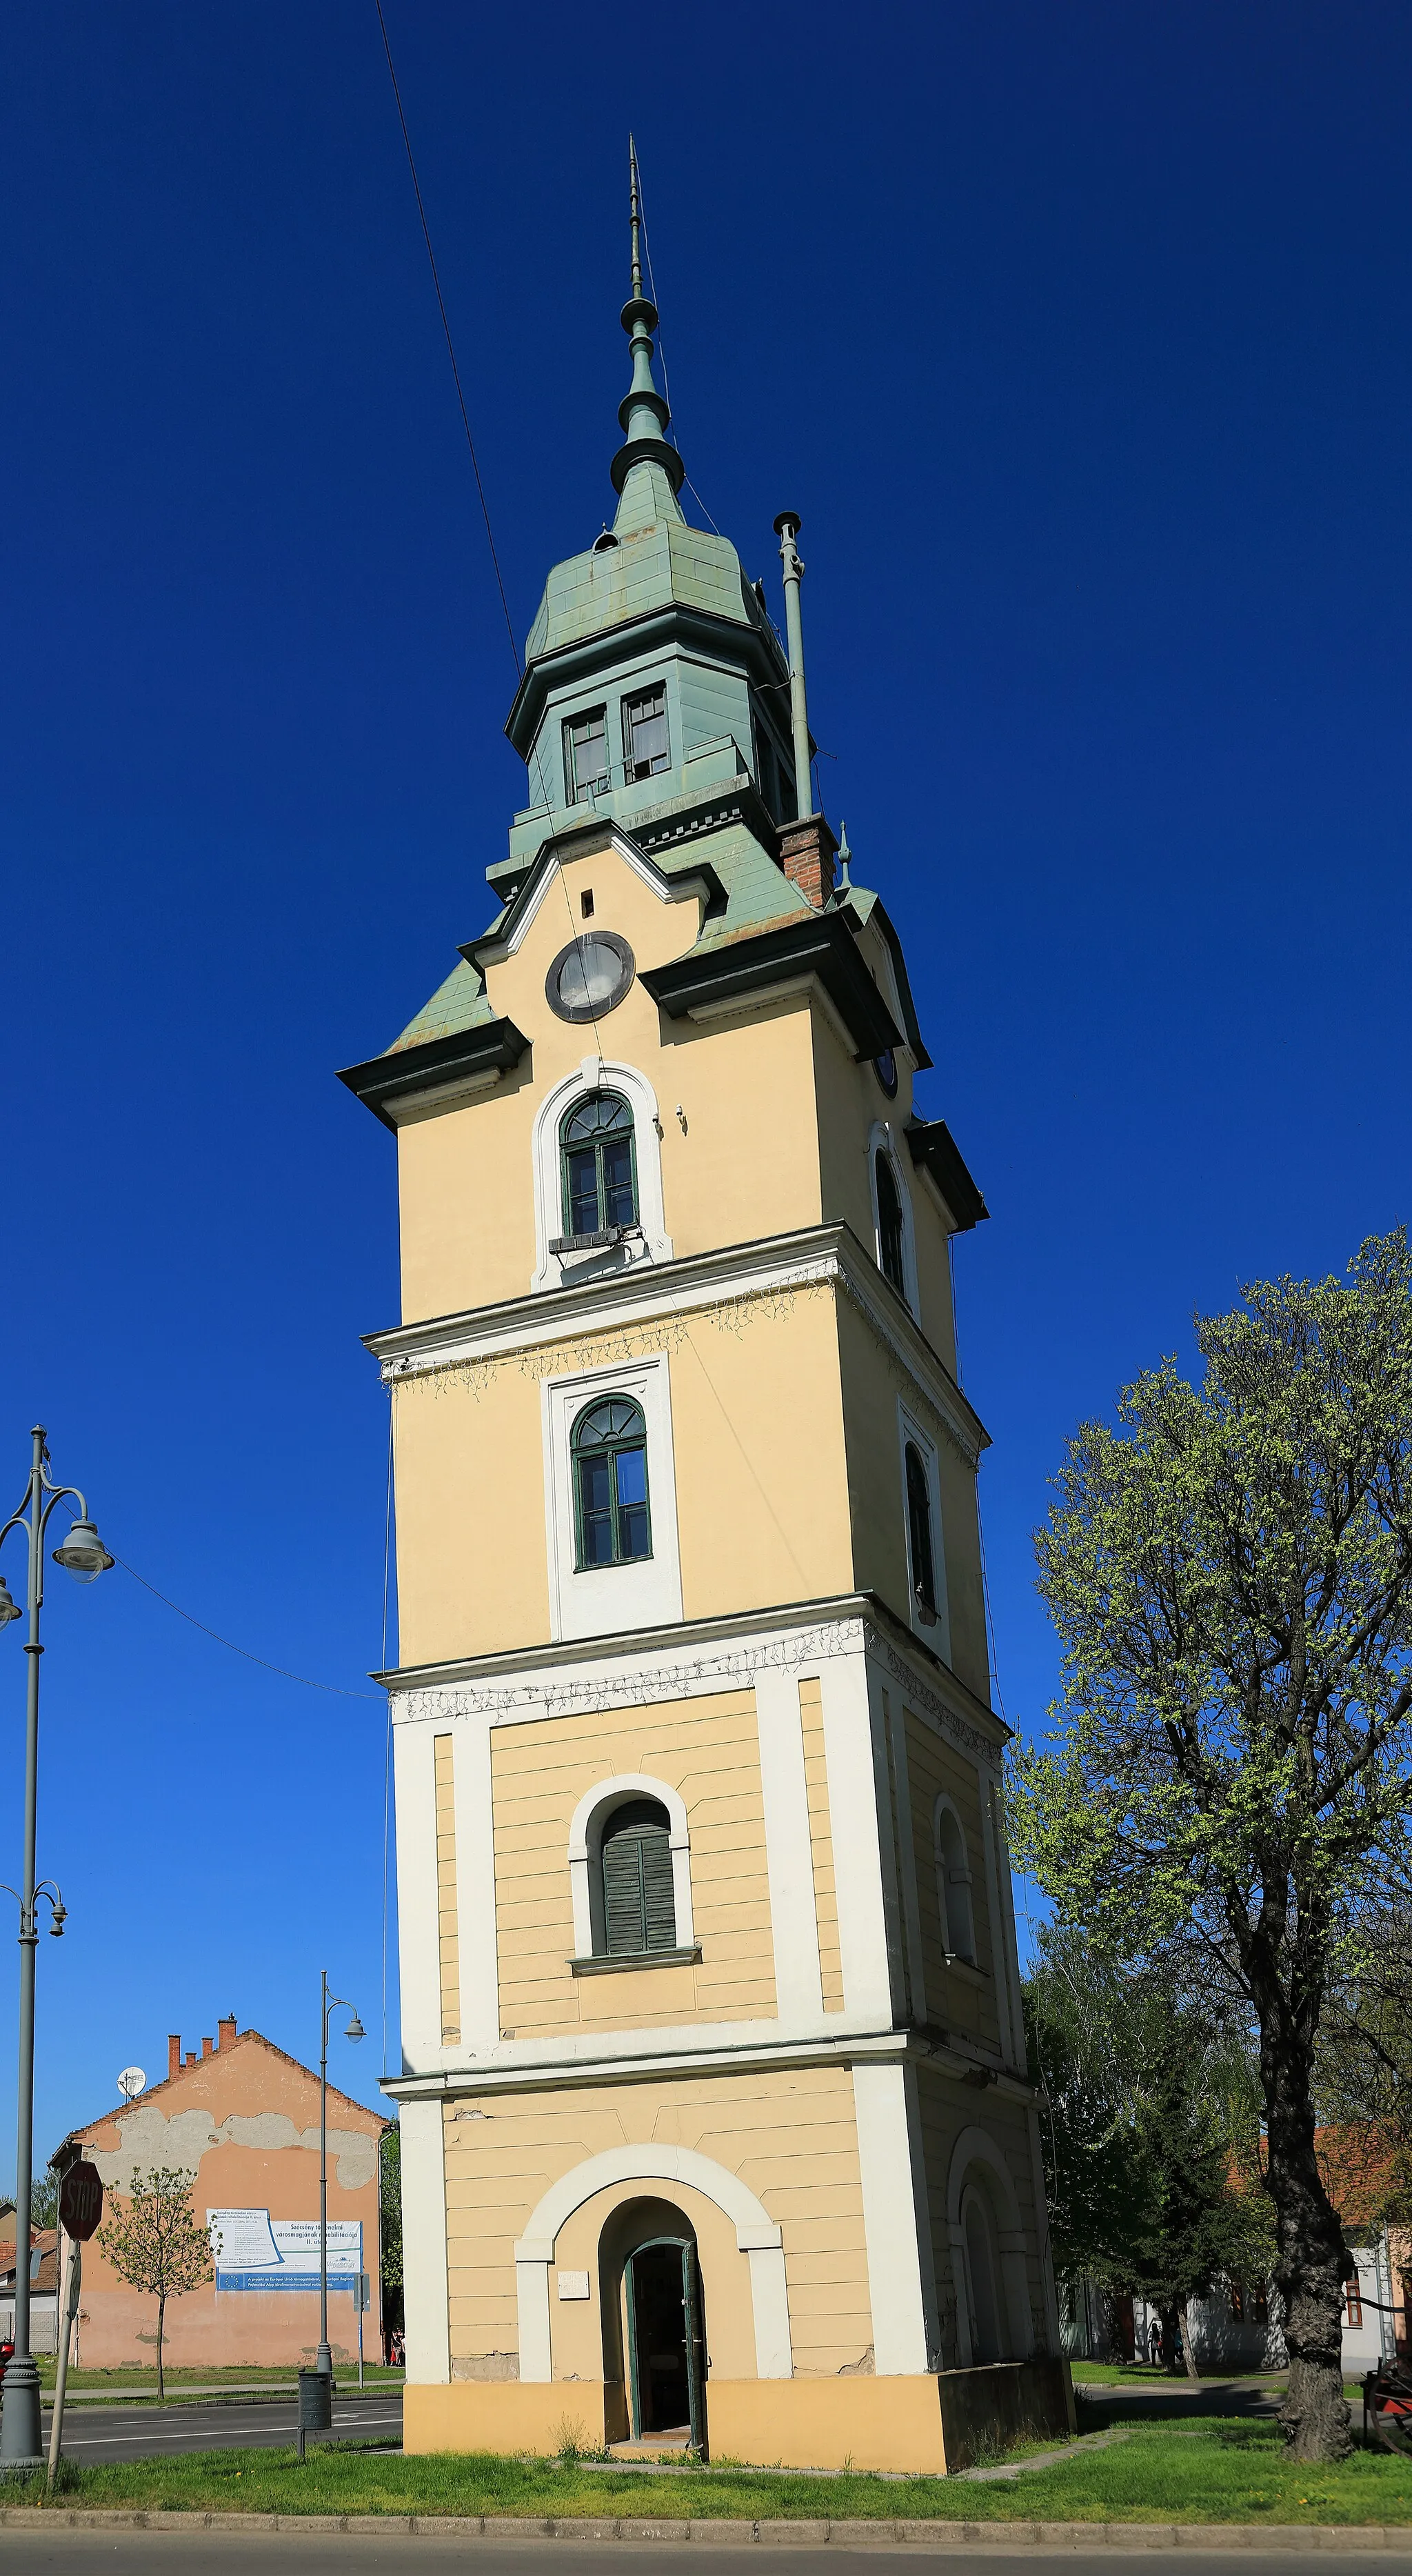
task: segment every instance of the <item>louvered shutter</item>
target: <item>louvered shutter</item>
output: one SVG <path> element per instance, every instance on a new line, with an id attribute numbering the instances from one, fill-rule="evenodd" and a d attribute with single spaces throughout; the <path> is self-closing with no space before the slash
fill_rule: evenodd
<path id="1" fill-rule="evenodd" d="M 669 1824 L 665 1812 L 653 1802 L 641 1801 L 618 1811 L 609 1824 L 602 1847 L 605 1948 L 610 1955 L 633 1955 L 675 1948 L 676 1934 Z"/>

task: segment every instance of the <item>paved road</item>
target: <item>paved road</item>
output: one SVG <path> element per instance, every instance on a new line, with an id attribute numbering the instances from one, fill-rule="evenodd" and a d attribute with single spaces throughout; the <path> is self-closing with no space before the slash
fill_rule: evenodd
<path id="1" fill-rule="evenodd" d="M 272 2400 L 157 2407 L 147 2401 L 126 2405 L 92 2405 L 66 2410 L 63 2441 L 65 2456 L 84 2466 L 215 2449 L 288 2446 L 294 2438 L 297 2421 L 297 2397 L 282 2396 Z M 402 2394 L 397 2390 L 362 2397 L 337 2395 L 332 2409 L 335 2435 L 400 2444 L 402 2436 Z M 43 2439 L 47 2450 L 51 2412 L 44 2408 Z"/>
<path id="2" fill-rule="evenodd" d="M 334 2576 L 334 2570 L 369 2576 L 424 2570 L 434 2576 L 454 2565 L 474 2576 L 573 2576 L 626 2564 L 636 2576 L 742 2576 L 742 2566 L 779 2564 L 776 2553 L 762 2544 L 725 2549 L 691 2544 L 663 2548 L 651 2543 L 512 2542 L 391 2536 L 253 2534 L 81 2533 L 0 2530 L 0 2568 L 16 2576 L 137 2576 Z M 1154 2571 L 1198 2568 L 1208 2576 L 1311 2576 L 1319 2567 L 1382 2571 L 1382 2576 L 1407 2576 L 1409 2554 L 1360 2551 L 1346 2559 L 1328 2551 L 1288 2553 L 1277 2549 L 1131 2552 L 1106 2545 L 1097 2553 L 1027 2547 L 1021 2554 L 990 2547 L 980 2550 L 789 2548 L 789 2576 L 877 2576 L 878 2564 L 905 2559 L 940 2576 L 1021 2576 L 1039 2561 L 1089 2569 L 1101 2565 L 1107 2576 L 1154 2576 Z"/>

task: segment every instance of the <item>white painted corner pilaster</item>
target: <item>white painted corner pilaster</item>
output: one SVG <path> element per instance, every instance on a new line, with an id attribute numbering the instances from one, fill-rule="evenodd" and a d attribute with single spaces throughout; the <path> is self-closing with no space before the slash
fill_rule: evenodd
<path id="1" fill-rule="evenodd" d="M 878 2376 L 924 2374 L 940 2368 L 940 2334 L 930 2221 L 915 2071 L 895 2064 L 854 2064 L 853 2082 L 873 2331 L 875 2370 Z"/>
<path id="2" fill-rule="evenodd" d="M 792 2027 L 818 2027 L 823 2017 L 820 1957 L 798 1679 L 795 1670 L 761 1667 L 755 1685 L 778 2018 Z"/>
<path id="3" fill-rule="evenodd" d="M 424 2073 L 440 2067 L 442 2047 L 434 1735 L 431 1723 L 400 1723 L 394 1727 L 394 1768 L 402 2061 L 403 2073 Z"/>
<path id="4" fill-rule="evenodd" d="M 404 2261 L 404 2314 L 408 2384 L 446 2384 L 450 2377 L 448 2262 L 443 2114 L 441 2101 L 407 2100 L 401 2104 L 400 2119 Z"/>
<path id="5" fill-rule="evenodd" d="M 819 1673 L 845 2009 L 889 2023 L 892 2012 L 882 1833 L 887 1809 L 880 1810 L 868 1673 L 865 1655 L 860 1651 L 825 1661 Z"/>
<path id="6" fill-rule="evenodd" d="M 461 2054 L 481 2057 L 495 2049 L 499 2040 L 498 1966 L 495 1884 L 490 1721 L 484 1713 L 456 1720 L 453 1731 Z"/>

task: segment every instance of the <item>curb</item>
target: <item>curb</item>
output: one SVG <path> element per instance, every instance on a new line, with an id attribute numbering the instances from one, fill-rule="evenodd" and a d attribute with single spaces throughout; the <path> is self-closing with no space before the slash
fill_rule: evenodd
<path id="1" fill-rule="evenodd" d="M 1094 2549 L 1284 2550 L 1291 2553 L 1398 2551 L 1412 2555 L 1412 2526 L 1278 2526 L 1016 2521 L 959 2522 L 697 2519 L 362 2515 L 331 2516 L 67 2507 L 2 2507 L 0 2528 L 162 2532 L 191 2535 L 195 2531 L 510 2540 L 619 2541 L 866 2548 L 903 2546 L 940 2551 L 983 2548 Z"/>

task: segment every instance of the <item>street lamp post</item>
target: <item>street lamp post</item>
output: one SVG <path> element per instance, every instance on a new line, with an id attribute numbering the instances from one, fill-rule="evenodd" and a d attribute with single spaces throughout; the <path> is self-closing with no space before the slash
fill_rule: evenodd
<path id="1" fill-rule="evenodd" d="M 42 2468 L 39 2378 L 29 2347 L 36 1949 L 38 1898 L 49 1890 L 36 1884 L 37 1793 L 40 1631 L 44 1584 L 43 1544 L 51 1514 L 60 1501 L 71 1497 L 79 1507 L 65 1542 L 53 1551 L 54 1560 L 82 1581 L 91 1581 L 116 1562 L 100 1541 L 81 1491 L 55 1484 L 50 1474 L 45 1429 L 34 1427 L 31 1471 L 21 1503 L 0 1530 L 0 1545 L 14 1528 L 23 1528 L 27 1542 L 27 1690 L 23 1875 L 20 1896 L 19 2056 L 16 2147 L 16 2260 L 14 2346 L 0 2394 L 0 2466 L 9 2471 Z M 0 1577 L 0 1628 L 23 1615 Z M 49 1894 L 53 1931 L 62 1930 L 63 1907 Z"/>
<path id="2" fill-rule="evenodd" d="M 322 2003 L 320 2073 L 320 2336 L 315 2367 L 317 2373 L 330 2380 L 332 2376 L 332 2359 L 328 2341 L 327 2185 L 327 2061 L 330 2018 L 334 2009 L 348 2009 L 352 2017 L 344 2035 L 352 2042 L 361 2041 L 365 2034 L 355 2008 L 347 2000 L 332 1995 L 326 1970 L 321 1973 Z"/>

